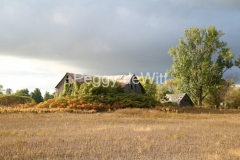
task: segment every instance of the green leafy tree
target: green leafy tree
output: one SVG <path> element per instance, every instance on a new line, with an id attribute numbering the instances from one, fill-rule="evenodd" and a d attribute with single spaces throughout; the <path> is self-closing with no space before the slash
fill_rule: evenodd
<path id="1" fill-rule="evenodd" d="M 4 86 L 0 85 L 0 94 L 3 94 L 4 89 L 3 91 L 3 87 Z"/>
<path id="2" fill-rule="evenodd" d="M 166 94 L 171 93 L 166 85 L 162 84 L 160 85 L 156 85 L 157 93 L 156 97 L 158 101 L 162 99 Z"/>
<path id="3" fill-rule="evenodd" d="M 15 95 L 22 96 L 28 96 L 29 97 L 30 96 L 29 91 L 26 87 L 25 89 L 17 90 L 15 93 Z"/>
<path id="4" fill-rule="evenodd" d="M 7 88 L 5 92 L 7 95 L 13 94 L 11 93 L 13 92 L 12 89 L 8 88 Z"/>
<path id="5" fill-rule="evenodd" d="M 32 93 L 31 91 L 31 96 L 35 101 L 37 103 L 43 102 L 43 97 L 42 97 L 40 89 L 36 88 Z"/>
<path id="6" fill-rule="evenodd" d="M 180 38 L 178 46 L 174 46 L 169 50 L 169 54 L 173 57 L 173 64 L 172 69 L 168 73 L 175 78 L 178 78 L 180 81 L 178 85 L 178 89 L 179 91 L 188 93 L 196 105 L 197 104 L 201 106 L 203 101 L 207 95 L 216 89 L 220 83 L 224 72 L 231 68 L 234 64 L 233 61 L 234 55 L 231 51 L 229 47 L 227 47 L 227 43 L 219 40 L 223 33 L 222 31 L 218 31 L 214 26 L 209 26 L 211 27 L 201 29 L 193 27 L 185 30 L 185 39 Z M 236 67 L 240 65 L 240 57 L 235 63 Z"/>
<path id="7" fill-rule="evenodd" d="M 56 92 L 54 92 L 50 95 L 54 98 L 56 98 Z"/>
<path id="8" fill-rule="evenodd" d="M 157 86 L 157 100 L 160 100 L 166 96 L 166 94 L 175 94 L 180 93 L 180 92 L 177 87 L 178 83 L 179 83 L 179 79 L 175 78 L 171 79 L 166 80 L 164 84 L 158 85 Z"/>
<path id="9" fill-rule="evenodd" d="M 53 99 L 55 97 L 53 95 L 46 91 L 44 95 L 44 99 L 43 100 L 45 101 L 49 99 Z"/>
<path id="10" fill-rule="evenodd" d="M 204 105 L 209 107 L 213 107 L 214 106 L 218 108 L 220 105 L 220 103 L 225 103 L 226 96 L 227 98 L 228 96 L 228 92 L 231 88 L 234 83 L 234 80 L 232 79 L 225 79 L 227 80 L 222 79 L 220 83 L 215 89 L 216 90 L 214 90 L 207 95 L 203 102 Z"/>
<path id="11" fill-rule="evenodd" d="M 240 93 L 240 88 L 234 86 L 230 88 L 225 97 L 225 107 L 233 108 L 237 108 L 239 107 L 240 109 L 240 97 L 239 99 Z"/>
<path id="12" fill-rule="evenodd" d="M 167 87 L 170 93 L 175 93 L 173 94 L 181 93 L 178 89 L 178 87 L 177 87 L 180 81 L 178 78 L 174 78 L 172 79 L 168 79 L 164 85 L 165 86 Z"/>
<path id="13" fill-rule="evenodd" d="M 141 83 L 145 91 L 145 95 L 146 93 L 147 95 L 156 99 L 157 99 L 157 86 L 153 78 L 149 77 L 145 77 L 142 76 L 138 77 L 139 82 Z"/>

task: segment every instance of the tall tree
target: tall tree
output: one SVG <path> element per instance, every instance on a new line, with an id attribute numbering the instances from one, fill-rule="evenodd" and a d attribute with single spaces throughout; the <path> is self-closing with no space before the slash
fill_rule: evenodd
<path id="1" fill-rule="evenodd" d="M 44 95 L 44 101 L 45 101 L 49 99 L 53 99 L 54 97 L 54 96 L 50 94 L 50 93 L 46 91 Z"/>
<path id="2" fill-rule="evenodd" d="M 12 89 L 8 88 L 7 88 L 5 92 L 7 95 L 13 94 L 11 93 L 13 92 Z"/>
<path id="3" fill-rule="evenodd" d="M 0 85 L 0 94 L 3 94 L 4 89 L 3 91 L 3 87 L 4 86 Z"/>
<path id="4" fill-rule="evenodd" d="M 15 95 L 22 96 L 30 96 L 29 91 L 26 87 L 25 89 L 17 90 L 15 93 Z"/>
<path id="5" fill-rule="evenodd" d="M 31 96 L 35 101 L 37 103 L 43 102 L 43 97 L 42 97 L 40 89 L 36 88 L 32 93 L 31 91 Z"/>
<path id="6" fill-rule="evenodd" d="M 173 57 L 173 64 L 172 68 L 169 72 L 170 75 L 181 80 L 178 85 L 178 89 L 182 92 L 185 92 L 189 94 L 193 100 L 195 104 L 202 105 L 202 102 L 207 95 L 211 92 L 215 90 L 220 83 L 224 72 L 231 68 L 234 64 L 233 61 L 234 55 L 231 51 L 226 42 L 218 40 L 224 33 L 221 31 L 216 30 L 215 26 L 209 26 L 211 27 L 201 29 L 193 27 L 185 30 L 185 39 L 180 38 L 178 46 L 174 46 L 169 50 L 169 54 Z M 236 62 L 235 60 L 235 65 L 239 66 L 240 62 L 240 58 Z"/>

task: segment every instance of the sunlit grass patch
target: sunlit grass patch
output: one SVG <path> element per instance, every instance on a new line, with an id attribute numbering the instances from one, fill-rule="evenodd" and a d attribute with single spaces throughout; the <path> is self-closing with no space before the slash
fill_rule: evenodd
<path id="1" fill-rule="evenodd" d="M 205 114 L 193 114 L 185 113 L 167 112 L 163 112 L 156 109 L 131 109 L 127 108 L 127 109 L 116 110 L 113 115 L 119 117 L 119 118 L 123 117 L 127 117 L 144 118 L 166 118 L 183 119 L 203 119 L 201 118 L 207 119 L 211 117 L 211 115 Z"/>
<path id="2" fill-rule="evenodd" d="M 240 149 L 230 149 L 228 152 L 229 154 L 233 156 L 240 157 Z"/>

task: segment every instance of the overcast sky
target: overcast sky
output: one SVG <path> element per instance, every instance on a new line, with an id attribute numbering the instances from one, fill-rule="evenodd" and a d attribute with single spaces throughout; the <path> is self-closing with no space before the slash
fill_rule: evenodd
<path id="1" fill-rule="evenodd" d="M 31 91 L 35 88 L 39 88 L 44 92 L 45 90 L 52 92 L 57 84 L 66 72 L 105 75 L 134 73 L 138 75 L 142 72 L 154 72 L 163 73 L 171 68 L 173 58 L 169 56 L 168 51 L 171 47 L 177 45 L 179 38 L 184 36 L 184 29 L 192 27 L 207 27 L 213 24 L 218 30 L 222 30 L 225 34 L 222 38 L 232 49 L 232 51 L 237 57 L 240 53 L 240 0 L 120 0 L 50 0 L 33 1 L 31 0 L 0 0 L 0 83 L 6 88 L 10 88 L 14 90 L 19 89 L 27 88 Z M 235 67 L 231 72 L 240 72 Z"/>

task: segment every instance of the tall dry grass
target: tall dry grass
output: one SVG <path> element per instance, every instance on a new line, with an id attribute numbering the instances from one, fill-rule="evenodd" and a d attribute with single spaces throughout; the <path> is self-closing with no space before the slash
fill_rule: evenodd
<path id="1" fill-rule="evenodd" d="M 57 112 L 45 114 L 23 113 L 18 113 L 0 114 L 0 159 L 145 159 L 239 159 L 240 141 L 240 120 L 239 122 L 240 114 L 192 114 L 184 113 L 180 114 L 174 113 L 167 113 L 157 110 L 135 109 L 127 109 L 114 112 L 106 113 L 84 114 L 76 114 L 65 112 Z"/>

